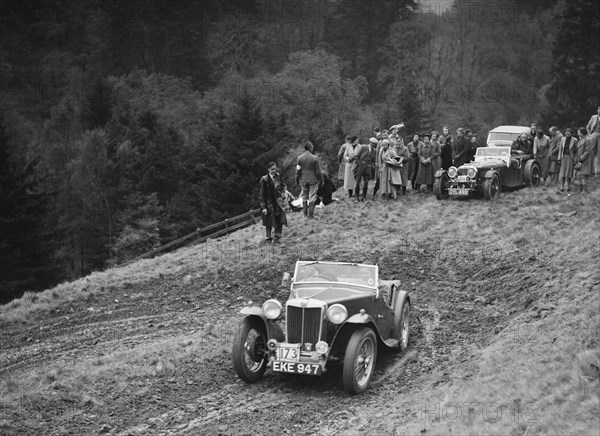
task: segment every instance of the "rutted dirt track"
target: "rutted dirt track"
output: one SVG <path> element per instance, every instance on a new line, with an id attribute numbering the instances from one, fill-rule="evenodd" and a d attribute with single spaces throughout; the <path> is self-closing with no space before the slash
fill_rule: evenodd
<path id="1" fill-rule="evenodd" d="M 360 429 L 369 422 L 358 414 L 360 403 L 381 403 L 407 391 L 423 388 L 420 376 L 442 371 L 451 361 L 468 359 L 470 347 L 483 345 L 499 320 L 493 317 L 488 306 L 474 301 L 473 296 L 459 291 L 457 284 L 444 280 L 445 272 L 440 270 L 436 275 L 414 281 L 406 276 L 406 288 L 412 291 L 414 304 L 411 323 L 411 346 L 404 354 L 380 352 L 372 388 L 358 402 L 342 392 L 340 371 L 331 371 L 322 378 L 268 374 L 256 385 L 246 385 L 238 380 L 232 370 L 229 348 L 237 313 L 243 303 L 236 300 L 241 290 L 232 294 L 198 290 L 194 283 L 174 287 L 169 276 L 154 282 L 133 285 L 73 304 L 66 313 L 56 311 L 33 327 L 3 331 L 0 378 L 14 377 L 28 369 L 59 364 L 69 365 L 164 340 L 181 341 L 180 336 L 188 334 L 191 343 L 181 342 L 180 347 L 196 345 L 197 351 L 187 359 L 165 363 L 166 368 L 150 379 L 131 380 L 129 386 L 121 392 L 113 386 L 95 386 L 96 397 L 105 399 L 104 404 L 84 403 L 77 414 L 71 408 L 81 402 L 57 388 L 59 396 L 63 396 L 64 410 L 47 409 L 50 404 L 20 405 L 34 415 L 50 422 L 59 417 L 61 427 L 47 429 L 54 434 L 106 429 L 118 434 L 179 433 L 183 434 L 265 432 L 275 434 L 290 432 L 320 432 L 328 428 L 338 430 Z M 11 434 L 31 434 L 34 428 L 13 422 L 7 430 Z M 406 266 L 418 274 L 421 268 Z M 67 409 L 70 413 L 67 420 L 62 419 Z M 151 296 L 143 291 L 148 289 L 153 289 Z M 260 423 L 269 422 L 268 429 Z M 381 265 L 382 272 L 389 265 Z M 155 367 L 160 363 L 149 361 Z"/>
<path id="2" fill-rule="evenodd" d="M 1 404 L 0 433 L 10 435 L 43 434 L 286 434 L 330 434 L 372 431 L 390 434 L 401 433 L 399 428 L 408 411 L 399 409 L 398 396 L 409 397 L 444 382 L 444 376 L 455 365 L 468 365 L 475 349 L 486 346 L 506 325 L 513 313 L 528 309 L 543 284 L 544 255 L 531 247 L 519 253 L 519 266 L 516 270 L 511 249 L 494 255 L 493 262 L 466 262 L 451 255 L 439 258 L 438 241 L 433 238 L 418 245 L 391 242 L 375 249 L 367 248 L 363 261 L 379 263 L 381 279 L 400 279 L 413 300 L 409 349 L 402 353 L 380 352 L 371 389 L 359 397 L 350 397 L 343 392 L 340 371 L 333 370 L 320 377 L 266 374 L 263 380 L 251 386 L 238 380 L 231 366 L 231 342 L 239 310 L 249 299 L 260 303 L 269 296 L 285 300 L 288 291 L 279 287 L 281 271 L 275 268 L 259 271 L 251 264 L 230 265 L 214 271 L 186 271 L 187 275 L 165 276 L 94 292 L 39 317 L 35 323 L 7 323 L 1 326 L 0 381 L 15 380 L 34 369 L 47 385 L 42 394 L 21 401 Z M 74 393 L 60 384 L 60 368 L 85 367 L 94 372 L 110 364 L 110 371 L 120 371 L 120 363 L 134 363 L 144 369 L 130 374 L 124 383 L 114 383 L 110 377 L 79 377 L 80 388 Z M 293 266 L 284 246 L 274 253 Z M 470 251 L 479 245 L 463 240 L 461 249 Z M 515 274 L 526 269 L 530 275 Z"/>

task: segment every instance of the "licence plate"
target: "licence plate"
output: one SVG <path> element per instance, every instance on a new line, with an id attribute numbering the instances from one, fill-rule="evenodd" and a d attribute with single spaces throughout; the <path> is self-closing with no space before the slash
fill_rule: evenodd
<path id="1" fill-rule="evenodd" d="M 278 360 L 298 361 L 300 354 L 300 344 L 291 345 L 287 344 L 280 344 L 276 350 L 276 355 Z"/>
<path id="2" fill-rule="evenodd" d="M 448 191 L 449 195 L 461 196 L 465 196 L 469 195 L 469 190 L 467 189 L 453 188 L 449 188 Z"/>
<path id="3" fill-rule="evenodd" d="M 275 372 L 280 372 L 300 374 L 313 375 L 322 375 L 322 370 L 321 366 L 317 364 L 301 363 L 290 362 L 272 361 L 272 370 Z"/>

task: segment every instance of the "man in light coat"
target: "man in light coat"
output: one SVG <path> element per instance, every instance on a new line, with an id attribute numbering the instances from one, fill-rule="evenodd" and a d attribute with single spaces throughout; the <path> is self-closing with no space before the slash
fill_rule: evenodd
<path id="1" fill-rule="evenodd" d="M 593 147 L 598 151 L 600 147 L 600 105 L 597 109 L 597 114 L 591 116 L 586 128 L 590 137 L 591 142 Z M 597 156 L 595 157 L 594 164 L 595 167 L 594 170 L 596 176 L 600 174 L 600 153 L 597 152 Z"/>
<path id="2" fill-rule="evenodd" d="M 306 151 L 298 157 L 297 161 L 295 181 L 301 186 L 301 192 L 303 211 L 305 216 L 311 220 L 314 216 L 314 212 L 317 196 L 317 191 L 323 180 L 318 157 L 313 154 L 314 146 L 310 141 L 307 141 L 304 147 Z"/>

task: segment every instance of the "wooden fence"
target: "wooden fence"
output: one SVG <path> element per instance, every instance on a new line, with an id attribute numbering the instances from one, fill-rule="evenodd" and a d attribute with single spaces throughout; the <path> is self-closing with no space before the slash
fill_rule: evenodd
<path id="1" fill-rule="evenodd" d="M 256 209 L 245 213 L 199 229 L 187 235 L 172 241 L 143 254 L 133 259 L 124 262 L 118 265 L 123 266 L 145 258 L 149 258 L 161 253 L 173 250 L 181 247 L 185 245 L 191 245 L 204 242 L 211 238 L 219 237 L 249 226 L 260 221 L 261 209 Z"/>

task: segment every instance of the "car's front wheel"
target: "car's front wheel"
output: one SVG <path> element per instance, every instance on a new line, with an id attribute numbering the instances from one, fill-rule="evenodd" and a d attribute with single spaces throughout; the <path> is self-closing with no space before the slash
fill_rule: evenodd
<path id="1" fill-rule="evenodd" d="M 541 171 L 539 166 L 536 161 L 532 159 L 528 161 L 525 165 L 523 176 L 525 183 L 531 186 L 537 186 L 540 180 Z"/>
<path id="2" fill-rule="evenodd" d="M 375 334 L 372 329 L 366 327 L 354 331 L 348 343 L 344 359 L 343 372 L 343 382 L 344 388 L 348 393 L 352 395 L 364 392 L 368 388 L 374 372 L 377 353 L 377 340 Z"/>
<path id="3" fill-rule="evenodd" d="M 267 335 L 265 327 L 261 320 L 249 317 L 245 317 L 240 323 L 234 336 L 232 352 L 234 370 L 239 377 L 246 382 L 253 383 L 261 379 L 265 372 L 267 361 L 266 347 L 267 341 Z"/>
<path id="4" fill-rule="evenodd" d="M 441 176 L 435 179 L 433 188 L 437 199 L 439 200 L 448 199 L 449 197 L 448 191 L 448 187 L 449 178 L 448 174 L 444 172 Z"/>
<path id="5" fill-rule="evenodd" d="M 494 173 L 490 178 L 485 179 L 484 186 L 484 195 L 485 199 L 490 200 L 496 200 L 499 198 L 501 190 L 500 180 L 498 174 Z"/>
<path id="6" fill-rule="evenodd" d="M 399 295 L 395 303 L 394 309 L 394 315 L 392 337 L 398 341 L 398 347 L 402 350 L 406 349 L 408 345 L 409 339 L 410 313 L 410 303 L 406 295 L 403 291 Z"/>

